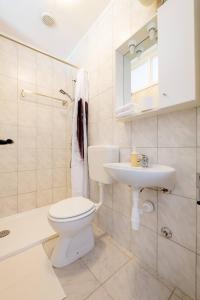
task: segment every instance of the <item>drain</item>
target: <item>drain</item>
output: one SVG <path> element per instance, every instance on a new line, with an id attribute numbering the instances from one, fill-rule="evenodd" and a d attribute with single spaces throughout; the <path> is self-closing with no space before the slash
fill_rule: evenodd
<path id="1" fill-rule="evenodd" d="M 2 238 L 8 235 L 9 235 L 10 231 L 11 230 L 4 230 L 0 231 L 0 238 Z"/>

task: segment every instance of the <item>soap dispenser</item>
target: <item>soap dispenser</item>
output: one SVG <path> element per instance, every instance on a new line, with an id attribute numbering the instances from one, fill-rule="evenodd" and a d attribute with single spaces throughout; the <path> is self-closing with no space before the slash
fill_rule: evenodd
<path id="1" fill-rule="evenodd" d="M 135 148 L 134 147 L 131 153 L 131 166 L 134 167 L 139 167 L 140 166 L 140 162 L 139 157 L 137 153 Z"/>

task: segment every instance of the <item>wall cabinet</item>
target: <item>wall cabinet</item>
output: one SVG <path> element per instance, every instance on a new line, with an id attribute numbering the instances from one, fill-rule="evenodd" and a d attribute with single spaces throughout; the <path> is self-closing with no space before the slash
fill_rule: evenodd
<path id="1" fill-rule="evenodd" d="M 159 81 L 160 107 L 166 107 L 197 100 L 196 81 L 196 53 L 195 46 L 196 48 L 195 25 L 195 1 L 191 0 L 168 0 L 158 11 L 158 46 L 159 68 Z"/>
<path id="2" fill-rule="evenodd" d="M 140 40 L 144 40 L 147 46 L 145 34 L 147 35 L 147 30 L 152 22 L 157 25 L 157 49 L 159 66 L 158 95 L 157 106 L 147 111 L 144 110 L 124 118 L 125 121 L 137 117 L 142 117 L 174 110 L 197 106 L 200 102 L 200 95 L 199 91 L 200 85 L 200 0 L 167 0 L 158 10 L 157 15 L 146 24 L 127 41 L 116 50 L 116 93 L 117 107 L 127 103 L 127 95 L 130 95 L 131 102 L 131 89 L 130 84 L 125 84 L 123 79 L 127 77 L 127 74 L 119 74 L 124 71 L 122 64 L 127 63 L 127 58 L 130 51 L 130 42 L 137 40 L 140 45 Z M 127 93 L 128 85 L 130 90 Z"/>

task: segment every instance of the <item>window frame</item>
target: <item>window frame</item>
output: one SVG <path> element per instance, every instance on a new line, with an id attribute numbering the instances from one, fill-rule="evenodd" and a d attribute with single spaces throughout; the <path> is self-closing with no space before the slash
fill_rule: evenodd
<path id="1" fill-rule="evenodd" d="M 159 83 L 159 78 L 159 76 L 157 81 L 155 81 L 153 79 L 153 72 L 152 63 L 154 58 L 157 57 L 158 57 L 158 50 L 157 45 L 154 45 L 154 46 L 150 48 L 144 52 L 142 54 L 139 58 L 137 57 L 131 61 L 131 95 L 133 95 L 144 90 L 153 86 Z M 132 88 L 132 72 L 133 70 L 138 68 L 145 63 L 147 63 L 148 81 L 148 83 L 141 88 L 136 89 L 133 93 Z"/>

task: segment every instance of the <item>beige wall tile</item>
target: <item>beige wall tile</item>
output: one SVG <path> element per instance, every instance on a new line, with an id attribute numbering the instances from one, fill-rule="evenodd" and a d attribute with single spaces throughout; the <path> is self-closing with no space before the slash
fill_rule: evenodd
<path id="1" fill-rule="evenodd" d="M 194 299 L 195 296 L 195 273 L 196 257 L 194 253 L 184 248 L 173 242 L 159 236 L 158 243 L 158 271 L 160 276 L 172 284 L 176 287 L 178 287 L 184 292 Z"/>
<path id="2" fill-rule="evenodd" d="M 200 257 L 198 254 L 197 257 L 197 300 L 200 300 Z"/>
<path id="3" fill-rule="evenodd" d="M 155 117 L 151 117 L 153 118 L 148 118 L 134 121 L 132 127 L 132 145 L 136 146 L 137 147 L 157 147 L 157 118 Z"/>
<path id="4" fill-rule="evenodd" d="M 17 196 L 11 196 L 9 197 L 0 197 L 0 217 L 4 217 L 18 213 L 17 212 Z"/>
<path id="5" fill-rule="evenodd" d="M 19 194 L 18 197 L 18 212 L 21 212 L 29 210 L 36 208 L 36 193 L 34 192 L 30 193 L 24 194 Z"/>
<path id="6" fill-rule="evenodd" d="M 134 255 L 137 256 L 141 263 L 142 264 L 155 271 L 156 271 L 157 263 L 157 237 L 156 233 L 147 228 L 141 225 L 138 231 L 132 231 L 132 233 L 131 248 Z"/>
<path id="7" fill-rule="evenodd" d="M 200 147 L 200 108 L 197 108 L 197 146 Z"/>
<path id="8" fill-rule="evenodd" d="M 194 199 L 196 198 L 196 149 L 194 148 L 159 148 L 158 151 L 158 162 L 161 164 L 165 164 L 174 167 L 176 170 L 176 179 L 175 188 L 172 193 L 182 196 Z"/>
<path id="9" fill-rule="evenodd" d="M 66 168 L 55 168 L 57 169 L 53 169 L 53 186 L 56 187 L 63 187 L 67 185 L 67 172 Z"/>
<path id="10" fill-rule="evenodd" d="M 23 62 L 25 63 L 19 65 L 19 79 L 25 81 L 32 82 L 30 83 L 35 83 L 36 78 L 35 75 L 36 75 L 34 66 L 31 64 L 27 63 Z"/>
<path id="11" fill-rule="evenodd" d="M 60 188 L 54 188 L 53 191 L 53 202 L 57 202 L 67 198 L 68 196 L 68 191 L 66 187 L 62 187 Z"/>
<path id="12" fill-rule="evenodd" d="M 69 163 L 69 157 L 67 151 L 67 149 L 53 149 L 53 168 L 66 168 Z"/>
<path id="13" fill-rule="evenodd" d="M 131 214 L 132 202 L 132 192 L 131 188 L 124 184 L 119 183 L 115 183 L 114 185 L 113 183 L 113 210 L 126 216 L 130 218 Z"/>
<path id="14" fill-rule="evenodd" d="M 23 211 L 35 207 L 33 194 L 37 193 L 38 206 L 45 205 L 53 200 L 53 181 L 52 177 L 53 151 L 54 148 L 54 167 L 57 171 L 54 177 L 54 183 L 56 187 L 54 190 L 54 199 L 61 199 L 69 195 L 70 185 L 66 178 L 67 173 L 66 168 L 69 167 L 71 135 L 72 109 L 64 109 L 50 98 L 39 97 L 35 95 L 30 95 L 25 98 L 22 97 L 21 92 L 23 88 L 35 92 L 41 92 L 50 96 L 52 95 L 62 97 L 59 92 L 60 87 L 72 93 L 72 76 L 76 77 L 75 71 L 71 72 L 64 64 L 55 62 L 51 59 L 44 56 L 22 46 L 16 46 L 16 44 L 0 37 L 0 62 L 1 66 L 0 75 L 0 135 L 2 139 L 10 138 L 14 140 L 15 144 L 1 147 L 0 174 L 0 197 L 5 198 L 12 202 L 8 197 L 17 194 L 19 195 L 19 211 Z M 8 214 L 17 212 L 15 209 L 10 209 L 8 204 Z"/>
<path id="15" fill-rule="evenodd" d="M 129 123 L 125 123 L 117 121 L 114 118 L 113 123 L 113 143 L 121 147 L 130 147 L 131 145 L 131 124 Z"/>
<path id="16" fill-rule="evenodd" d="M 101 93 L 107 90 L 113 86 L 113 57 L 111 56 L 100 66 L 99 73 L 99 93 Z"/>
<path id="17" fill-rule="evenodd" d="M 34 148 L 24 148 L 20 147 L 18 150 L 18 169 L 19 171 L 34 170 L 36 169 L 36 160 L 37 162 L 36 149 Z"/>
<path id="18" fill-rule="evenodd" d="M 197 253 L 200 254 L 200 205 L 197 205 Z"/>
<path id="19" fill-rule="evenodd" d="M 99 188 L 98 183 L 90 179 L 89 183 L 90 193 L 90 199 L 95 202 L 98 202 L 99 200 Z M 107 197 L 107 194 L 104 195 Z"/>
<path id="20" fill-rule="evenodd" d="M 120 162 L 130 162 L 131 156 L 131 148 L 120 148 Z"/>
<path id="21" fill-rule="evenodd" d="M 18 184 L 17 172 L 8 172 L 4 173 L 0 173 L 0 197 L 5 197 L 18 194 L 17 193 L 17 182 Z"/>
<path id="22" fill-rule="evenodd" d="M 103 190 L 104 188 L 104 192 L 105 198 L 104 196 L 103 204 L 108 207 L 111 208 L 113 207 L 113 186 L 111 185 L 104 185 Z M 99 196 L 99 188 L 97 192 L 98 194 Z"/>
<path id="23" fill-rule="evenodd" d="M 37 207 L 41 207 L 43 206 L 50 205 L 52 203 L 53 197 L 53 193 L 52 189 L 48 189 L 50 190 L 45 190 L 37 191 L 36 200 L 37 198 Z"/>
<path id="24" fill-rule="evenodd" d="M 11 77 L 12 78 L 17 78 L 18 73 L 17 70 L 17 55 L 16 48 L 13 44 L 13 49 L 11 52 L 7 51 L 4 51 L 4 49 L 0 48 L 0 65 L 1 67 L 0 74 Z"/>
<path id="25" fill-rule="evenodd" d="M 48 169 L 52 168 L 53 164 L 53 160 L 52 158 L 53 152 L 51 148 L 38 148 L 37 151 L 37 168 L 40 169 Z"/>
<path id="26" fill-rule="evenodd" d="M 99 106 L 99 117 L 100 121 L 102 121 L 106 119 L 112 118 L 113 114 L 113 90 L 111 89 L 109 89 L 107 90 L 98 96 Z"/>
<path id="27" fill-rule="evenodd" d="M 99 144 L 112 144 L 113 136 L 113 123 L 111 118 L 106 120 L 105 119 L 102 123 L 101 121 L 101 126 L 99 126 Z"/>
<path id="28" fill-rule="evenodd" d="M 155 232 L 157 232 L 157 198 L 157 193 L 158 192 L 146 189 L 142 191 L 142 192 L 140 195 L 140 207 L 142 208 L 144 207 L 142 207 L 145 201 L 149 201 L 153 204 L 154 208 L 154 211 L 150 213 L 142 213 L 140 221 L 141 223 L 141 225 L 143 225 L 148 228 L 154 231 Z"/>
<path id="29" fill-rule="evenodd" d="M 17 134 L 18 127 L 16 126 L 14 126 L 6 124 L 1 124 L 0 127 L 0 133 L 1 139 L 5 139 L 9 138 L 13 140 L 14 141 L 14 145 L 12 145 L 12 148 L 18 145 L 18 132 Z"/>
<path id="30" fill-rule="evenodd" d="M 37 148 L 52 148 L 53 146 L 52 142 L 52 138 L 53 134 L 52 133 L 52 128 L 39 128 L 37 129 L 37 133 L 36 142 Z"/>
<path id="31" fill-rule="evenodd" d="M 99 127 L 98 123 L 89 123 L 89 145 L 97 145 L 99 142 Z"/>
<path id="32" fill-rule="evenodd" d="M 183 246 L 194 251 L 196 250 L 196 201 L 189 199 L 177 196 L 164 194 L 160 194 L 158 204 L 158 231 L 161 232 L 161 227 L 166 227 L 170 228 L 173 234 L 172 239 Z"/>
<path id="33" fill-rule="evenodd" d="M 35 127 L 31 127 L 19 126 L 18 129 L 19 147 L 26 148 L 35 148 L 36 146 L 36 129 Z"/>
<path id="34" fill-rule="evenodd" d="M 120 1 L 122 0 L 115 0 L 113 6 L 113 47 L 114 49 L 118 48 L 121 44 L 129 38 L 131 34 L 131 1 L 129 0 Z"/>
<path id="35" fill-rule="evenodd" d="M 145 24 L 155 15 L 157 6 L 156 5 L 157 3 L 155 2 L 147 7 L 143 5 L 138 1 L 131 1 L 131 9 L 130 7 L 131 15 L 131 33 L 133 34 L 141 28 Z"/>
<path id="36" fill-rule="evenodd" d="M 24 171 L 18 172 L 18 193 L 21 194 L 32 192 L 36 191 L 36 173 L 33 169 L 33 171 Z"/>
<path id="37" fill-rule="evenodd" d="M 13 147 L 12 145 L 8 145 L 2 146 L 1 144 L 0 153 L 0 171 L 1 173 L 6 172 L 12 172 L 17 171 L 17 150 L 15 146 Z"/>
<path id="38" fill-rule="evenodd" d="M 50 189 L 52 186 L 53 175 L 52 172 L 53 172 L 52 169 L 39 169 L 37 172 L 37 187 L 38 191 Z"/>
<path id="39" fill-rule="evenodd" d="M 17 80 L 4 75 L 0 75 L 0 101 L 7 101 L 16 102 L 17 100 Z"/>
<path id="40" fill-rule="evenodd" d="M 112 235 L 113 231 L 113 216 L 112 209 L 109 208 L 109 207 L 102 205 L 98 211 L 97 220 L 97 225 L 105 232 Z"/>
<path id="41" fill-rule="evenodd" d="M 5 124 L 15 126 L 17 125 L 17 104 L 16 102 L 8 101 L 2 101 L 1 99 L 0 104 L 0 112 L 1 110 L 0 119 L 0 124 Z"/>
<path id="42" fill-rule="evenodd" d="M 191 109 L 189 110 L 179 111 L 161 115 L 158 118 L 158 147 L 196 147 L 196 109 Z"/>
<path id="43" fill-rule="evenodd" d="M 54 127 L 53 129 L 52 142 L 52 147 L 55 148 L 66 148 L 67 146 L 67 137 L 68 133 L 66 131 L 60 130 L 59 130 Z"/>
<path id="44" fill-rule="evenodd" d="M 52 116 L 53 112 L 52 107 L 43 105 L 38 105 L 37 108 L 37 126 L 40 128 L 52 128 Z"/>
<path id="45" fill-rule="evenodd" d="M 22 101 L 20 101 L 19 104 L 19 112 L 18 121 L 20 126 L 32 127 L 36 127 L 36 105 L 37 104 L 28 102 Z"/>
<path id="46" fill-rule="evenodd" d="M 113 227 L 112 236 L 120 245 L 129 250 L 131 245 L 131 223 L 129 218 L 124 216 L 121 214 L 114 211 L 113 212 Z"/>

